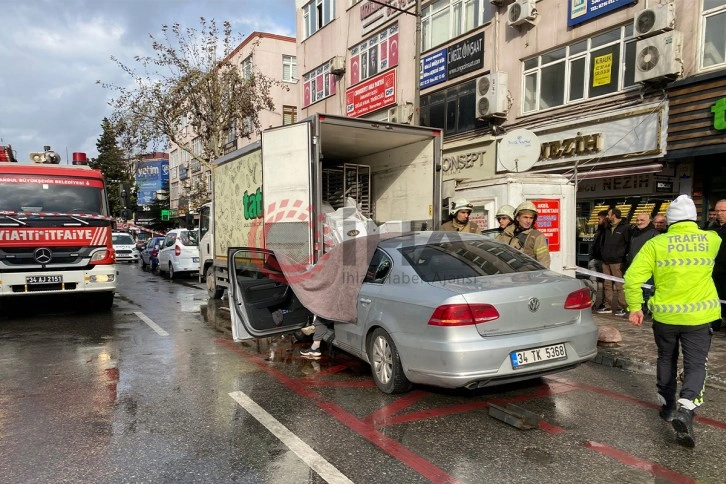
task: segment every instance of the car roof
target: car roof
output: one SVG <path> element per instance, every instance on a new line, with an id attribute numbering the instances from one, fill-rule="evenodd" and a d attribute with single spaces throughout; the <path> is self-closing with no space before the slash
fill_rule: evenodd
<path id="1" fill-rule="evenodd" d="M 407 247 L 421 245 L 431 242 L 453 242 L 469 240 L 479 241 L 483 240 L 482 236 L 478 234 L 469 233 L 434 231 L 421 231 L 404 234 L 381 241 L 378 245 L 382 248 L 393 249 L 403 247 Z M 493 239 L 484 239 L 490 241 Z"/>

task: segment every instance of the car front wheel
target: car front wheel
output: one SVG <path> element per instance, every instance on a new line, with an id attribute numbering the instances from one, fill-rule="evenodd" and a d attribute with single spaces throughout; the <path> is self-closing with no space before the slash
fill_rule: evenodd
<path id="1" fill-rule="evenodd" d="M 391 337 L 386 331 L 381 328 L 377 328 L 373 333 L 370 340 L 368 348 L 368 356 L 372 369 L 373 377 L 376 384 L 381 391 L 388 394 L 401 393 L 408 391 L 412 385 L 404 374 L 401 363 L 398 351 Z"/>

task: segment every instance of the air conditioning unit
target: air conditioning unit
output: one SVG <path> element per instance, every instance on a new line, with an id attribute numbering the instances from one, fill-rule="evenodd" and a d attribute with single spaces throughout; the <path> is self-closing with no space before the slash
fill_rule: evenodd
<path id="1" fill-rule="evenodd" d="M 346 69 L 345 61 L 345 57 L 341 56 L 335 56 L 330 60 L 329 64 L 329 68 L 330 72 L 336 75 L 341 75 L 345 73 Z"/>
<path id="2" fill-rule="evenodd" d="M 509 26 L 517 26 L 529 23 L 532 24 L 537 15 L 537 11 L 535 7 L 535 0 L 517 0 L 508 6 L 507 11 L 507 22 Z"/>
<path id="3" fill-rule="evenodd" d="M 650 37 L 636 42 L 636 52 L 634 78 L 635 82 L 651 81 L 670 78 L 674 79 L 680 75 L 682 70 L 682 35 L 680 31 L 674 30 Z"/>
<path id="4" fill-rule="evenodd" d="M 388 109 L 388 122 L 395 123 L 404 124 L 408 124 L 411 122 L 413 114 L 413 105 L 409 104 L 404 104 L 402 105 L 393 107 Z"/>
<path id="5" fill-rule="evenodd" d="M 648 37 L 668 30 L 672 30 L 675 26 L 675 7 L 673 2 L 669 2 L 664 4 L 658 4 L 652 7 L 644 9 L 636 14 L 634 18 L 634 31 L 635 35 L 641 38 Z"/>
<path id="6" fill-rule="evenodd" d="M 481 77 L 476 80 L 476 99 L 475 106 L 477 118 L 489 118 L 495 116 L 504 116 L 508 110 L 508 74 L 505 72 L 493 72 L 489 74 Z"/>

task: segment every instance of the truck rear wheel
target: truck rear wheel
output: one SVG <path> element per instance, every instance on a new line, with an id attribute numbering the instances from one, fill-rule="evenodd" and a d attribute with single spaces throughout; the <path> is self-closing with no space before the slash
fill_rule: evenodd
<path id="1" fill-rule="evenodd" d="M 218 287 L 216 281 L 214 266 L 210 265 L 206 270 L 205 276 L 206 280 L 206 284 L 208 296 L 211 299 L 219 299 L 222 297 L 224 289 L 223 287 Z"/>

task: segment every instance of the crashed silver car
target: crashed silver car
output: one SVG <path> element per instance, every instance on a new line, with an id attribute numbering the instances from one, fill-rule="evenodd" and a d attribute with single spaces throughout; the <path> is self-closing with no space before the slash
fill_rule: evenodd
<path id="1" fill-rule="evenodd" d="M 234 340 L 238 341 L 293 331 L 309 324 L 311 314 L 335 320 L 333 345 L 371 364 L 376 385 L 385 393 L 407 392 L 414 383 L 451 388 L 475 388 L 533 378 L 572 368 L 593 358 L 597 352 L 597 328 L 592 318 L 590 292 L 581 281 L 546 269 L 531 258 L 503 244 L 478 235 L 449 232 L 420 232 L 387 238 L 368 236 L 341 243 L 311 268 L 295 266 L 281 254 L 257 248 L 233 248 L 229 250 L 230 302 Z"/>

